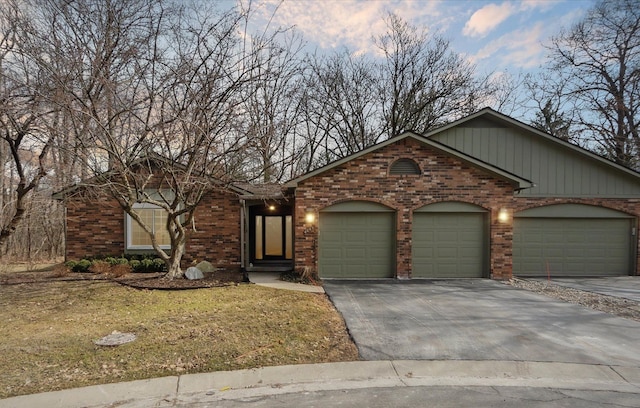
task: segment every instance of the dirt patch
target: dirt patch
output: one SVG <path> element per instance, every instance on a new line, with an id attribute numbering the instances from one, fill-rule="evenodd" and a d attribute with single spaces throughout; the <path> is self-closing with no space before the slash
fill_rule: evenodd
<path id="1" fill-rule="evenodd" d="M 518 288 L 524 289 L 563 301 L 576 304 L 595 310 L 636 321 L 640 321 L 640 303 L 632 300 L 599 294 L 575 289 L 553 284 L 552 282 L 546 282 L 531 280 L 513 278 L 505 283 Z"/>

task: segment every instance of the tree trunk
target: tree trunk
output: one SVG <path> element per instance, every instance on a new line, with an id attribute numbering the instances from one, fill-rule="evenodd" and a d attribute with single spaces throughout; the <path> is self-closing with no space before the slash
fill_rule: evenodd
<path id="1" fill-rule="evenodd" d="M 165 261 L 167 268 L 167 273 L 165 276 L 167 279 L 172 280 L 178 278 L 182 278 L 184 275 L 184 271 L 182 270 L 180 265 L 183 254 L 184 254 L 185 246 L 184 242 L 179 244 L 172 248 L 171 252 L 171 256 Z"/>

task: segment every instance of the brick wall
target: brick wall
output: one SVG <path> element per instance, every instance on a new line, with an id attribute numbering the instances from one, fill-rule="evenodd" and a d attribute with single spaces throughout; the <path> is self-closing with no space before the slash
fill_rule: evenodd
<path id="1" fill-rule="evenodd" d="M 397 211 L 396 230 L 396 272 L 398 278 L 411 278 L 411 224 L 414 210 L 429 204 L 444 201 L 459 201 L 477 205 L 490 211 L 491 234 L 490 239 L 491 253 L 490 273 L 495 279 L 510 276 L 511 270 L 510 253 L 512 234 L 509 228 L 497 222 L 497 213 L 500 208 L 509 207 L 513 199 L 513 187 L 507 182 L 489 175 L 456 159 L 407 138 L 350 161 L 302 182 L 297 186 L 295 208 L 296 228 L 295 268 L 317 267 L 317 229 L 304 228 L 304 215 L 308 211 L 318 212 L 326 207 L 343 201 L 356 200 L 372 201 L 385 205 Z M 388 176 L 389 165 L 399 158 L 413 158 L 422 170 L 422 175 Z"/>
<path id="2" fill-rule="evenodd" d="M 86 195 L 78 194 L 66 200 L 66 259 L 75 260 L 86 257 L 105 256 L 119 256 L 125 252 L 125 213 L 114 199 L 105 194 L 96 194 Z M 183 259 L 183 267 L 189 267 L 193 261 L 209 260 L 212 264 L 224 267 L 240 267 L 240 208 L 237 194 L 217 191 L 207 195 L 196 211 L 193 226 L 189 228 L 186 250 Z"/>
<path id="3" fill-rule="evenodd" d="M 637 200 L 610 200 L 524 199 L 516 197 L 512 186 L 507 182 L 409 138 L 405 138 L 397 142 L 355 159 L 301 182 L 296 189 L 295 210 L 295 269 L 310 267 L 317 270 L 318 239 L 317 228 L 309 228 L 304 219 L 306 213 L 310 211 L 316 214 L 324 208 L 343 201 L 356 200 L 370 201 L 383 204 L 395 210 L 397 215 L 396 226 L 396 276 L 402 278 L 411 278 L 411 225 L 414 210 L 429 204 L 445 201 L 457 201 L 474 204 L 488 210 L 490 218 L 490 235 L 489 240 L 490 252 L 489 269 L 490 277 L 496 279 L 509 279 L 512 275 L 512 253 L 513 223 L 499 223 L 498 216 L 500 209 L 505 208 L 513 212 L 540 205 L 563 203 L 580 203 L 605 206 L 632 214 L 640 214 L 640 205 Z M 389 165 L 399 158 L 412 158 L 417 162 L 423 174 L 419 176 L 388 176 Z"/>

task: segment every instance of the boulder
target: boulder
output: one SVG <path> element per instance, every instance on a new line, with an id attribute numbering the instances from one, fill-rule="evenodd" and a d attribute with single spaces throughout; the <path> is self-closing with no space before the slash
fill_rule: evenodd
<path id="1" fill-rule="evenodd" d="M 199 269 L 196 267 L 190 267 L 186 270 L 185 275 L 185 277 L 190 280 L 196 280 L 203 279 L 204 277 L 203 272 Z"/>
<path id="2" fill-rule="evenodd" d="M 111 334 L 94 341 L 94 344 L 101 346 L 117 346 L 131 342 L 136 340 L 136 335 L 132 333 L 122 333 L 118 331 L 113 331 Z"/>
<path id="3" fill-rule="evenodd" d="M 197 268 L 204 273 L 214 272 L 216 270 L 215 269 L 211 263 L 207 261 L 200 261 L 195 267 Z"/>

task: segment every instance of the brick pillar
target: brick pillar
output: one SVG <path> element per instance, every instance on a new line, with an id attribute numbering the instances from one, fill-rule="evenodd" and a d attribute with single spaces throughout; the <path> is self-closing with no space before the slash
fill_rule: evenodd
<path id="1" fill-rule="evenodd" d="M 399 279 L 410 279 L 412 272 L 412 259 L 411 255 L 412 249 L 412 213 L 410 208 L 403 207 L 398 210 L 396 220 L 396 277 Z"/>
<path id="2" fill-rule="evenodd" d="M 512 253 L 513 231 L 513 211 L 506 212 L 508 216 L 506 220 L 500 220 L 499 217 L 500 208 L 493 208 L 491 212 L 490 252 L 491 254 L 490 269 L 491 279 L 504 280 L 512 278 L 512 266 L 513 260 Z"/>

